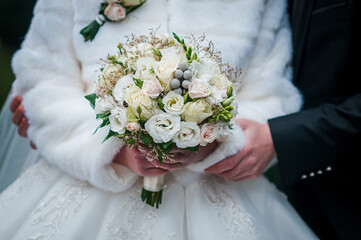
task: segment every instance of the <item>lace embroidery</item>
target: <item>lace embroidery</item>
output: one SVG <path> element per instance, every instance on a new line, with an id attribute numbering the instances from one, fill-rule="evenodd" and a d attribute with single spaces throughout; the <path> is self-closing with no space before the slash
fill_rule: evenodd
<path id="1" fill-rule="evenodd" d="M 13 183 L 5 190 L 3 192 L 0 196 L 0 206 L 4 208 L 18 196 L 21 192 L 29 190 L 32 185 L 33 185 L 35 181 L 38 181 L 47 182 L 49 178 L 50 170 L 52 166 L 46 162 L 42 160 L 32 166 L 28 169 Z"/>
<path id="2" fill-rule="evenodd" d="M 200 184 L 203 189 L 205 189 L 208 199 L 213 206 L 215 210 L 217 215 L 221 220 L 226 228 L 228 233 L 227 239 L 237 240 L 240 239 L 260 239 L 260 232 L 258 228 L 255 223 L 253 218 L 247 210 L 243 209 L 241 205 L 238 204 L 232 196 L 225 191 L 225 181 L 217 177 L 212 176 L 212 177 L 205 178 L 200 180 Z"/>
<path id="3" fill-rule="evenodd" d="M 133 185 L 134 192 L 129 193 L 129 200 L 123 203 L 117 210 L 111 220 L 107 225 L 108 239 L 115 240 L 152 240 L 152 230 L 154 226 L 157 216 L 157 209 L 152 208 L 145 204 L 140 200 L 140 190 L 142 186 L 139 180 L 134 187 Z M 164 240 L 171 240 L 175 239 L 175 234 L 173 233 L 167 236 Z"/>
<path id="4" fill-rule="evenodd" d="M 73 179 L 67 183 L 62 186 L 58 188 L 49 195 L 31 212 L 29 216 L 29 220 L 31 225 L 35 225 L 42 224 L 42 227 L 48 230 L 44 233 L 36 233 L 29 237 L 30 240 L 39 240 L 37 239 L 45 240 L 52 239 L 58 236 L 62 227 L 64 226 L 68 216 L 72 214 L 74 217 L 80 209 L 82 205 L 83 200 L 87 198 L 90 194 L 91 186 L 87 183 L 83 181 Z"/>

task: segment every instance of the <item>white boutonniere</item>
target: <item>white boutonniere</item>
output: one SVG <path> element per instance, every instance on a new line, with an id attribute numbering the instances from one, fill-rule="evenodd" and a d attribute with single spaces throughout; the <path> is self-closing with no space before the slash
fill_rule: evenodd
<path id="1" fill-rule="evenodd" d="M 97 33 L 99 29 L 104 23 L 108 21 L 113 22 L 119 22 L 126 18 L 127 15 L 138 8 L 146 2 L 146 0 L 111 0 L 106 2 L 102 3 L 99 11 L 99 14 L 96 19 L 87 26 L 79 32 L 84 36 L 84 41 L 92 41 Z"/>

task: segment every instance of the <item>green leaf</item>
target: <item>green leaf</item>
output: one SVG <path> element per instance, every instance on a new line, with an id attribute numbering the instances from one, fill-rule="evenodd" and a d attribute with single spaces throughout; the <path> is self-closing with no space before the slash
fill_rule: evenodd
<path id="1" fill-rule="evenodd" d="M 141 137 L 142 140 L 145 145 L 149 145 L 149 142 L 150 144 L 153 140 L 152 137 L 148 134 L 147 133 L 143 133 Z"/>
<path id="2" fill-rule="evenodd" d="M 84 97 L 89 101 L 91 106 L 94 110 L 95 106 L 95 104 L 97 96 L 95 93 L 93 94 L 91 94 Z"/>
<path id="3" fill-rule="evenodd" d="M 173 32 L 174 33 L 172 33 L 175 39 L 180 43 L 181 43 L 181 41 L 178 35 Z"/>
<path id="4" fill-rule="evenodd" d="M 157 49 L 153 47 L 152 48 L 154 55 L 159 56 L 157 57 L 162 57 L 162 56 L 161 52 Z"/>
<path id="5" fill-rule="evenodd" d="M 170 153 L 170 151 L 174 148 L 176 144 L 174 142 L 170 141 L 166 143 L 164 143 L 160 145 L 164 152 L 166 154 Z"/>
<path id="6" fill-rule="evenodd" d="M 110 114 L 111 113 L 107 112 L 102 114 L 97 114 L 96 117 L 96 119 L 101 119 L 108 118 Z"/>
<path id="7" fill-rule="evenodd" d="M 199 145 L 198 145 L 194 147 L 190 147 L 186 148 L 187 150 L 197 153 L 199 149 Z"/>
<path id="8" fill-rule="evenodd" d="M 157 156 L 160 163 L 161 165 L 163 161 L 163 152 L 161 151 L 157 151 Z"/>
<path id="9" fill-rule="evenodd" d="M 143 83 L 143 81 L 139 79 L 133 78 L 133 80 L 136 86 L 137 86 L 141 89 L 142 89 Z"/>
<path id="10" fill-rule="evenodd" d="M 103 143 L 110 138 L 117 135 L 119 133 L 114 132 L 110 130 L 108 134 L 104 139 L 102 143 Z"/>

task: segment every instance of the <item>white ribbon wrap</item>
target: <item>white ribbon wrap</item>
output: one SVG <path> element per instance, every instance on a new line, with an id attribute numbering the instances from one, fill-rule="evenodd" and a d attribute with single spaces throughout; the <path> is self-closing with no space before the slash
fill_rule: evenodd
<path id="1" fill-rule="evenodd" d="M 154 192 L 158 192 L 162 190 L 164 186 L 164 176 L 166 175 L 162 175 L 160 176 L 151 176 L 153 177 L 145 176 L 143 179 L 143 188 L 148 191 Z"/>

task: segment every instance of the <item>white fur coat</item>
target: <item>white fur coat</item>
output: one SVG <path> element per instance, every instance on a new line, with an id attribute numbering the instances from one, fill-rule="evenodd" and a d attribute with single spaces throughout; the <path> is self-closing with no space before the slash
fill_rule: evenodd
<path id="1" fill-rule="evenodd" d="M 43 157 L 47 160 L 72 176 L 89 182 L 95 186 L 107 191 L 118 192 L 124 191 L 132 185 L 138 176 L 122 165 L 118 175 L 109 164 L 123 145 L 119 140 L 111 139 L 101 144 L 108 130 L 104 128 L 92 135 L 99 123 L 95 118 L 95 115 L 84 96 L 94 91 L 94 84 L 100 67 L 99 59 L 116 52 L 118 43 L 125 40 L 124 36 L 131 33 L 140 34 L 147 33 L 149 28 L 155 28 L 160 25 L 159 33 L 174 32 L 183 36 L 192 33 L 199 36 L 204 32 L 221 52 L 225 62 L 241 67 L 247 74 L 243 80 L 242 91 L 238 93 L 239 117 L 265 122 L 269 118 L 297 111 L 301 104 L 301 98 L 297 90 L 290 82 L 291 38 L 285 8 L 286 0 L 149 0 L 120 23 L 106 23 L 99 31 L 94 41 L 85 43 L 79 31 L 96 18 L 102 0 L 39 0 L 36 6 L 33 20 L 25 40 L 13 59 L 13 68 L 16 75 L 16 80 L 13 86 L 15 95 L 22 95 L 26 114 L 30 122 L 28 133 L 30 139 L 34 141 Z M 185 170 L 174 172 L 177 179 L 185 179 L 184 174 L 192 172 L 202 172 L 205 168 L 222 159 L 235 153 L 242 148 L 243 140 L 242 129 L 238 128 L 213 154 L 203 161 L 189 166 Z"/>

